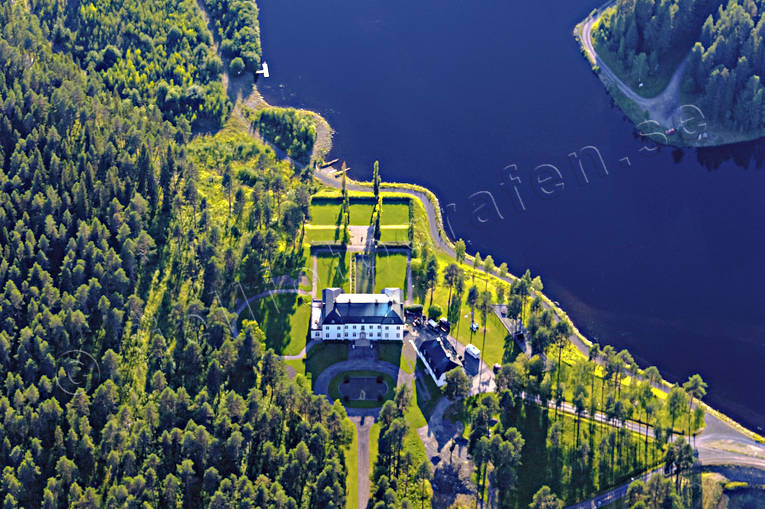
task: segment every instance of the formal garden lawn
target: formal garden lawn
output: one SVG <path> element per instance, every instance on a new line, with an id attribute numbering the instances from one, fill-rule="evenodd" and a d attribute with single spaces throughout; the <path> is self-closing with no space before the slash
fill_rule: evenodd
<path id="1" fill-rule="evenodd" d="M 405 244 L 409 242 L 409 232 L 408 225 L 401 225 L 397 226 L 381 226 L 380 242 L 385 243 L 390 243 Z"/>
<path id="2" fill-rule="evenodd" d="M 341 200 L 338 194 L 337 196 L 326 196 L 314 197 L 309 208 L 310 219 L 311 225 L 341 225 L 340 213 L 341 207 Z M 394 197 L 387 198 L 383 192 L 383 205 L 381 219 L 381 225 L 409 225 L 409 199 Z M 374 204 L 371 194 L 367 197 L 350 197 L 350 225 L 370 225 Z"/>
<path id="3" fill-rule="evenodd" d="M 405 298 L 407 289 L 406 281 L 407 269 L 407 255 L 400 253 L 387 253 L 379 249 L 376 256 L 375 275 L 375 292 L 379 292 L 386 288 L 401 288 L 404 292 Z"/>
<path id="4" fill-rule="evenodd" d="M 340 287 L 346 292 L 350 292 L 350 282 L 348 276 L 348 270 L 350 263 L 350 254 L 346 252 L 336 253 L 338 254 L 321 253 L 317 254 L 317 291 L 320 297 L 322 288 L 336 287 Z"/>
<path id="5" fill-rule="evenodd" d="M 333 225 L 321 225 L 317 226 L 313 225 L 306 225 L 305 234 L 305 242 L 312 243 L 340 243 L 342 236 L 342 229 Z"/>
<path id="6" fill-rule="evenodd" d="M 383 194 L 383 203 L 381 219 L 381 223 L 383 226 L 388 225 L 409 225 L 409 203 L 400 201 L 386 200 Z"/>
<path id="7" fill-rule="evenodd" d="M 340 203 L 319 201 L 318 203 L 312 202 L 310 208 L 311 224 L 318 225 L 341 225 L 341 219 L 340 215 L 341 207 Z M 350 208 L 350 225 L 370 225 L 373 208 L 372 203 L 354 203 L 352 200 Z"/>

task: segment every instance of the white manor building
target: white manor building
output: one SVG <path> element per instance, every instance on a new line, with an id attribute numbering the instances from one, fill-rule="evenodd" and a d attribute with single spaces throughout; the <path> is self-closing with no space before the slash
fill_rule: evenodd
<path id="1" fill-rule="evenodd" d="M 402 290 L 397 288 L 386 288 L 379 294 L 344 294 L 341 288 L 328 288 L 323 290 L 321 300 L 314 300 L 312 304 L 310 330 L 310 339 L 352 341 L 363 344 L 374 341 L 403 341 L 405 322 Z"/>

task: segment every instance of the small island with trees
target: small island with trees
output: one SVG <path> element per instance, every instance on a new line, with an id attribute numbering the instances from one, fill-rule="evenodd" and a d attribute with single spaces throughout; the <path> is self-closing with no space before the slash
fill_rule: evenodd
<path id="1" fill-rule="evenodd" d="M 765 135 L 765 85 L 761 81 L 765 68 L 765 22 L 762 2 L 751 0 L 617 0 L 592 12 L 574 31 L 585 54 L 617 103 L 643 134 L 660 143 L 682 146 L 714 146 L 756 139 Z"/>

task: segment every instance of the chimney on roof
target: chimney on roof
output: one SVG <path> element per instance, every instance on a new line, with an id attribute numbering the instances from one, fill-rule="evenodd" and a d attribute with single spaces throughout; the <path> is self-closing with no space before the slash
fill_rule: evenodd
<path id="1" fill-rule="evenodd" d="M 334 304 L 335 300 L 342 292 L 342 288 L 325 288 L 322 292 L 322 298 L 324 305 L 324 311 L 325 315 L 334 308 Z"/>
<path id="2" fill-rule="evenodd" d="M 399 303 L 403 301 L 402 294 L 402 290 L 399 288 L 386 288 L 381 292 L 387 296 L 388 296 L 390 302 L 395 302 Z"/>

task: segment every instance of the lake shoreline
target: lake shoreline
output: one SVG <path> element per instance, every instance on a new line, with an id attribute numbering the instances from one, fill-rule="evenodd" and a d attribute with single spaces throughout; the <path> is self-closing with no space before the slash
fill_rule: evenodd
<path id="1" fill-rule="evenodd" d="M 407 194 L 421 201 L 430 218 L 434 220 L 435 225 L 431 225 L 430 237 L 437 249 L 450 257 L 454 258 L 454 243 L 445 232 L 440 203 L 436 195 L 430 189 L 416 184 L 389 182 L 382 182 L 382 189 L 387 191 L 400 192 Z M 309 110 L 301 110 L 314 116 L 319 125 L 324 125 L 325 136 L 322 140 L 322 145 L 318 147 L 319 137 L 312 153 L 312 161 L 321 160 L 331 151 L 332 145 L 331 135 L 334 131 L 326 120 L 319 113 Z M 709 413 L 733 427 L 753 440 L 765 444 L 765 437 L 741 424 L 729 416 L 701 401 L 701 406 Z M 543 292 L 538 293 L 547 306 L 555 310 L 562 318 L 566 319 L 571 323 L 574 336 L 581 341 L 581 345 L 573 344 L 580 349 L 589 347 L 592 343 L 576 326 L 573 321 L 565 311 Z M 324 185 L 322 178 L 336 178 L 330 174 L 337 170 L 331 167 L 319 168 L 317 164 L 314 170 L 314 178 Z M 271 106 L 263 97 L 257 89 L 257 84 L 253 84 L 253 95 L 257 95 L 257 103 L 261 108 Z M 347 184 L 372 189 L 372 183 L 347 177 Z M 668 391 L 673 384 L 662 378 L 662 389 Z M 518 277 L 509 273 L 504 282 L 510 283 Z M 466 263 L 473 260 L 473 256 L 466 253 Z"/>

